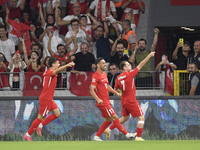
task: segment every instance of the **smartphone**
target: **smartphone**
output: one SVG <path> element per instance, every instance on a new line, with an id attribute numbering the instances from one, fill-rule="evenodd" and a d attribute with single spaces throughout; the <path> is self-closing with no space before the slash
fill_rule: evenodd
<path id="1" fill-rule="evenodd" d="M 184 43 L 184 39 L 183 38 L 179 38 L 179 42 L 181 47 L 183 47 Z"/>

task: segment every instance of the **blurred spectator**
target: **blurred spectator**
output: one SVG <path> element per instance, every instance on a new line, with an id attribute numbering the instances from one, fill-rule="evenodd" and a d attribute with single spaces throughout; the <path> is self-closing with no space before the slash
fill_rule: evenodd
<path id="1" fill-rule="evenodd" d="M 75 3 L 73 6 L 73 10 L 74 14 L 72 15 L 67 15 L 67 16 L 62 19 L 64 20 L 59 21 L 57 24 L 61 26 L 62 25 L 68 25 L 68 30 L 71 31 L 72 30 L 71 23 L 72 18 L 73 19 L 77 19 L 78 20 L 79 19 L 81 15 L 80 10 L 81 12 L 81 8 L 79 7 L 81 7 L 79 3 Z M 87 24 L 91 24 L 91 22 L 88 16 L 86 14 L 87 18 Z"/>
<path id="2" fill-rule="evenodd" d="M 114 88 L 116 79 L 118 75 L 122 73 L 122 71 L 120 70 L 118 65 L 113 63 L 112 62 L 109 66 L 109 70 L 111 74 L 111 79 L 110 77 L 109 83 L 112 88 Z M 113 96 L 113 93 L 109 93 L 110 96 Z"/>
<path id="3" fill-rule="evenodd" d="M 199 70 L 200 70 L 200 40 L 196 40 L 194 43 L 194 48 L 193 46 L 194 52 L 194 54 L 190 55 L 189 58 L 189 63 L 193 63 L 192 62 L 196 64 Z"/>
<path id="4" fill-rule="evenodd" d="M 123 13 L 123 9 L 121 8 L 122 2 L 122 0 L 112 0 L 115 6 L 117 13 L 117 20 L 121 20 Z"/>
<path id="5" fill-rule="evenodd" d="M 75 53 L 78 47 L 76 38 L 73 38 L 74 44 L 75 44 L 74 49 L 73 49 L 69 52 L 66 54 L 65 46 L 62 44 L 58 44 L 57 47 L 57 51 L 58 55 L 56 54 L 55 53 L 51 48 L 52 34 L 53 33 L 49 32 L 49 37 L 48 46 L 48 50 L 51 56 L 59 59 L 58 60 L 60 63 L 62 60 L 66 60 L 68 64 L 70 62 L 69 59 L 69 57 Z M 75 37 L 75 33 L 73 36 Z"/>
<path id="6" fill-rule="evenodd" d="M 21 17 L 22 11 L 23 11 L 25 6 L 26 0 L 21 0 L 21 4 L 20 2 L 19 6 L 17 6 L 17 0 L 9 0 L 8 8 L 10 12 L 8 18 L 13 20 L 15 17 L 19 18 L 21 22 L 22 18 L 22 15 Z M 6 17 L 6 12 L 4 12 L 4 16 Z"/>
<path id="7" fill-rule="evenodd" d="M 120 42 L 121 36 L 122 35 L 120 35 L 115 42 L 112 47 L 111 54 L 111 63 L 114 63 L 115 64 L 119 67 L 120 62 L 125 60 L 131 62 L 132 64 L 134 59 L 133 55 L 132 57 L 130 57 L 125 53 L 124 52 L 125 47 L 124 46 L 122 42 L 121 40 Z"/>
<path id="8" fill-rule="evenodd" d="M 67 33 L 65 37 L 66 38 L 66 42 L 67 46 L 69 46 L 71 50 L 74 49 L 74 38 L 78 39 L 77 40 L 78 48 L 76 52 L 77 53 L 81 51 L 80 48 L 81 43 L 86 40 L 89 44 L 91 41 L 91 39 L 87 32 L 85 28 L 79 29 L 79 21 L 76 19 L 72 19 L 70 23 L 72 27 L 72 30 L 67 32 Z M 74 35 L 76 36 L 73 36 Z"/>
<path id="9" fill-rule="evenodd" d="M 4 54 L 5 56 L 7 61 L 10 62 L 13 54 L 15 53 L 15 45 L 13 41 L 9 39 L 8 39 L 6 34 L 8 33 L 6 29 L 6 27 L 2 26 L 0 26 L 0 52 Z"/>
<path id="10" fill-rule="evenodd" d="M 188 41 L 185 41 L 183 46 L 182 49 L 181 53 L 178 53 L 178 51 L 181 46 L 179 42 L 178 42 L 176 47 L 172 55 L 172 59 L 175 60 L 175 63 L 177 67 L 177 70 L 185 70 L 187 69 L 189 52 L 191 49 L 190 50 L 190 45 Z"/>
<path id="11" fill-rule="evenodd" d="M 2 18 L 0 16 L 0 26 L 4 26 L 4 23 Z"/>
<path id="12" fill-rule="evenodd" d="M 95 59 L 93 54 L 89 52 L 88 53 L 89 48 L 88 43 L 83 42 L 81 45 L 81 52 L 74 54 L 76 55 L 71 56 L 70 60 L 74 61 L 75 65 L 75 70 L 80 71 L 92 71 L 93 68 L 95 68 Z"/>
<path id="13" fill-rule="evenodd" d="M 123 0 L 122 5 L 122 9 L 124 9 L 124 12 L 122 17 L 121 20 L 122 21 L 124 20 L 126 13 L 131 12 L 135 15 L 134 16 L 136 26 L 137 28 L 139 20 L 140 12 L 144 13 L 145 11 L 145 6 L 144 2 L 143 2 L 139 0 Z"/>
<path id="14" fill-rule="evenodd" d="M 80 21 L 80 29 L 85 29 L 90 37 L 91 39 L 92 37 L 93 30 L 94 30 L 100 25 L 96 19 L 89 13 L 88 12 L 86 17 L 86 15 L 82 15 L 80 18 L 79 23 Z M 93 25 L 87 25 L 87 16 L 90 17 L 93 22 Z"/>
<path id="15" fill-rule="evenodd" d="M 58 21 L 58 16 L 56 19 L 53 14 L 48 14 L 46 18 L 46 21 L 43 15 L 43 13 L 41 9 L 41 5 L 42 4 L 38 3 L 38 8 L 39 6 L 40 10 L 39 13 L 40 11 L 40 15 L 42 26 L 42 28 L 45 30 L 46 29 L 48 24 L 54 25 L 53 26 L 53 32 L 54 30 L 53 35 L 55 36 L 59 36 L 59 26 L 57 24 L 59 20 Z"/>
<path id="16" fill-rule="evenodd" d="M 135 52 L 132 54 L 135 55 L 135 66 L 138 66 L 139 64 L 149 53 L 154 52 L 157 45 L 159 29 L 155 28 L 154 31 L 155 34 L 154 37 L 153 43 L 150 49 L 146 51 L 146 49 L 147 43 L 145 39 L 141 39 L 138 41 L 138 45 L 135 49 Z M 151 59 L 149 59 L 149 60 L 143 67 L 140 71 L 147 71 L 149 72 L 144 72 L 138 73 L 137 77 L 136 78 L 136 87 L 153 87 L 153 79 L 151 71 Z"/>
<path id="17" fill-rule="evenodd" d="M 22 23 L 28 25 L 30 24 L 30 16 L 28 12 L 27 11 L 23 11 L 22 14 Z"/>
<path id="18" fill-rule="evenodd" d="M 188 93 L 189 91 L 188 95 L 200 95 L 200 74 L 198 70 L 197 64 L 193 63 L 190 63 L 188 66 L 188 70 L 191 76 L 190 75 L 190 79 L 188 85 Z"/>
<path id="19" fill-rule="evenodd" d="M 89 2 L 91 0 L 68 0 L 69 2 L 68 9 L 69 7 L 69 13 L 68 11 L 69 15 L 73 15 L 74 13 L 73 8 L 73 6 L 76 2 L 77 4 L 78 2 L 81 7 L 80 13 L 82 14 L 86 14 L 86 12 L 88 8 Z"/>
<path id="20" fill-rule="evenodd" d="M 117 14 L 115 6 L 113 2 L 109 0 L 94 0 L 91 4 L 86 13 L 89 13 L 94 10 L 94 16 L 98 19 L 96 20 L 101 21 L 105 20 L 103 18 L 103 16 L 107 16 L 106 17 L 108 16 L 106 12 L 106 6 L 108 9 L 108 11 L 112 11 L 113 16 L 116 20 L 117 16 Z"/>
<path id="21" fill-rule="evenodd" d="M 118 36 L 123 33 L 122 22 L 118 21 L 115 19 L 113 17 L 110 13 L 111 12 L 107 11 L 109 21 L 110 21 L 115 29 L 115 30 L 117 34 L 117 36 Z M 130 12 L 126 14 L 124 20 L 129 20 L 131 23 L 131 29 L 135 32 L 136 27 L 134 19 L 134 15 Z"/>
<path id="22" fill-rule="evenodd" d="M 122 35 L 122 39 L 126 39 L 128 43 L 128 47 L 127 47 L 129 51 L 133 52 L 135 48 L 136 45 L 137 47 L 137 37 L 135 33 L 131 28 L 131 24 L 130 20 L 123 20 L 122 25 L 123 31 L 124 31 Z"/>
<path id="23" fill-rule="evenodd" d="M 9 12 L 8 8 L 6 8 L 6 14 L 5 23 L 7 28 L 8 34 L 8 38 L 14 42 L 16 47 L 18 46 L 20 41 L 18 37 L 17 36 L 12 34 L 13 33 L 9 33 L 13 30 L 13 26 L 8 22 L 8 17 L 10 10 Z M 20 19 L 17 17 L 16 16 L 13 20 L 19 23 L 20 23 Z"/>
<path id="24" fill-rule="evenodd" d="M 177 66 L 171 62 L 168 61 L 168 56 L 165 54 L 164 53 L 161 57 L 161 62 L 156 66 L 155 71 L 159 71 L 160 72 L 159 75 L 160 87 L 165 88 L 165 75 L 167 71 L 168 67 L 170 70 L 169 72 L 171 72 L 172 82 L 173 80 L 173 70 L 177 69 Z"/>
<path id="25" fill-rule="evenodd" d="M 43 63 L 41 65 L 41 70 L 42 72 L 46 72 L 48 70 L 49 66 L 48 65 L 48 61 L 51 57 L 50 56 L 46 56 Z"/>
<path id="26" fill-rule="evenodd" d="M 9 69 L 11 74 L 10 75 L 9 79 L 10 87 L 15 89 L 19 89 L 19 87 L 22 91 L 23 90 L 24 82 L 24 69 L 26 68 L 26 64 L 23 60 L 22 62 L 21 55 L 19 54 L 19 50 L 17 50 L 11 60 L 8 67 Z M 14 73 L 15 72 L 17 73 Z"/>
<path id="27" fill-rule="evenodd" d="M 108 26 L 105 19 L 105 16 L 104 16 L 102 21 L 104 22 L 104 27 L 102 26 L 98 26 L 96 30 L 97 38 L 98 38 L 96 43 L 97 51 L 97 58 L 100 57 L 104 58 L 104 59 L 108 64 L 110 61 L 110 53 L 111 51 L 110 46 L 110 42 L 108 37 L 109 33 Z"/>
<path id="28" fill-rule="evenodd" d="M 56 88 L 67 88 L 67 71 L 66 73 L 67 69 L 66 67 L 62 72 L 59 73 L 57 77 L 57 81 Z M 67 64 L 67 61 L 65 60 L 61 60 L 60 62 L 60 66 L 63 66 Z"/>
<path id="29" fill-rule="evenodd" d="M 65 44 L 65 43 L 60 37 L 56 36 L 54 36 L 53 32 L 54 33 L 53 25 L 51 24 L 47 24 L 47 26 L 45 30 L 41 36 L 45 35 L 44 36 L 42 41 L 43 49 L 44 53 L 45 51 L 45 56 L 43 57 L 50 56 L 51 56 L 48 50 L 49 32 L 50 33 L 52 33 L 53 35 L 51 42 L 51 50 L 55 53 L 57 54 L 57 45 L 60 44 L 66 45 Z"/>
<path id="30" fill-rule="evenodd" d="M 8 74 L 4 74 L 5 72 L 9 72 L 8 67 L 9 62 L 7 61 L 3 53 L 0 52 L 0 88 L 5 89 L 9 89 L 10 88 L 9 83 L 9 75 Z"/>
<path id="31" fill-rule="evenodd" d="M 37 51 L 31 51 L 30 55 L 30 59 L 28 59 L 28 58 L 25 45 L 24 40 L 23 38 L 20 38 L 20 42 L 21 41 L 23 45 L 23 49 L 24 57 L 27 67 L 27 72 L 39 72 L 41 68 L 41 66 L 37 63 L 41 63 L 39 61 L 39 55 Z M 43 60 L 42 61 L 43 63 Z"/>
<path id="32" fill-rule="evenodd" d="M 37 36 L 39 35 L 36 35 L 36 31 L 37 27 L 34 23 L 31 23 L 28 25 L 34 29 L 30 30 L 29 29 L 29 33 L 31 41 L 31 42 L 37 44 L 40 48 L 41 46 L 41 45 L 39 41 L 39 38 Z"/>

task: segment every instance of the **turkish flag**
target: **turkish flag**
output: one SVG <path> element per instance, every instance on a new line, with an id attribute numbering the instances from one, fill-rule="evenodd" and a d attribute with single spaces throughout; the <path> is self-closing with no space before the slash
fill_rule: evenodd
<path id="1" fill-rule="evenodd" d="M 200 5 L 200 1 L 198 0 L 171 0 L 171 5 L 174 6 L 172 5 L 176 6 L 187 5 Z"/>
<path id="2" fill-rule="evenodd" d="M 93 72 L 85 71 L 87 72 L 82 72 L 82 74 L 75 73 L 71 73 L 69 79 L 70 87 L 69 89 L 72 94 L 79 96 L 91 96 L 90 91 L 90 87 L 92 76 L 94 72 Z"/>
<path id="3" fill-rule="evenodd" d="M 10 33 L 17 36 L 18 38 L 24 35 L 25 34 L 26 34 L 25 39 L 25 44 L 27 52 L 27 55 L 30 55 L 30 48 L 32 43 L 31 43 L 29 34 L 29 30 L 32 29 L 33 29 L 33 28 L 29 26 L 22 23 L 19 23 L 13 20 L 9 19 L 8 18 L 8 22 L 12 25 L 13 29 Z"/>
<path id="4" fill-rule="evenodd" d="M 172 73 L 173 73 L 170 68 L 168 64 L 166 65 L 165 78 L 165 91 L 167 91 L 170 95 L 174 95 L 174 90 L 172 78 Z"/>
<path id="5" fill-rule="evenodd" d="M 25 76 L 24 89 L 23 96 L 40 96 L 41 93 L 43 89 L 43 73 L 41 72 L 26 72 Z"/>
<path id="6" fill-rule="evenodd" d="M 7 4 L 8 0 L 0 0 L 0 5 L 2 5 Z"/>

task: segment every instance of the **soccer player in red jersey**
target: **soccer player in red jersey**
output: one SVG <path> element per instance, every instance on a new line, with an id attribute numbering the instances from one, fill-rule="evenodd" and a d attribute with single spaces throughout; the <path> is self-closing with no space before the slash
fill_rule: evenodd
<path id="1" fill-rule="evenodd" d="M 115 89 L 117 92 L 119 88 L 120 89 L 122 90 L 121 105 L 122 103 L 122 118 L 118 119 L 120 120 L 120 123 L 122 123 L 126 122 L 129 118 L 129 114 L 131 114 L 133 118 L 137 117 L 138 118 L 137 131 L 137 135 L 135 139 L 135 141 L 145 141 L 141 136 L 143 130 L 144 122 L 145 118 L 142 110 L 139 104 L 136 99 L 135 93 L 136 89 L 135 87 L 134 78 L 142 67 L 143 67 L 150 58 L 154 56 L 155 52 L 151 52 L 133 71 L 130 63 L 126 61 L 122 61 L 120 64 L 120 68 L 121 68 L 123 72 L 118 76 L 115 85 Z M 115 124 L 112 124 L 111 126 L 104 131 L 106 135 L 106 136 L 109 140 L 110 131 L 116 127 Z"/>
<path id="2" fill-rule="evenodd" d="M 56 86 L 57 80 L 57 74 L 64 70 L 65 68 L 74 66 L 75 64 L 72 62 L 69 63 L 63 66 L 59 67 L 60 66 L 59 62 L 57 58 L 51 57 L 48 62 L 49 66 L 49 70 L 46 71 L 43 76 L 44 76 L 43 83 L 43 90 L 39 98 L 39 104 L 40 102 L 39 108 L 39 112 L 38 116 L 33 122 L 31 126 L 27 132 L 23 137 L 24 139 L 28 141 L 32 141 L 31 138 L 32 133 L 36 130 L 39 136 L 40 135 L 41 137 L 41 133 L 42 127 L 46 125 L 52 121 L 56 119 L 60 116 L 60 112 L 57 105 L 56 104 L 53 100 L 53 98 Z M 45 118 L 45 116 L 50 112 L 48 111 L 52 111 L 54 113 Z"/>
<path id="3" fill-rule="evenodd" d="M 109 97 L 108 91 L 113 93 L 120 97 L 121 97 L 121 93 L 116 91 L 110 86 L 108 82 L 107 75 L 104 71 L 106 70 L 106 63 L 104 59 L 102 58 L 98 58 L 96 61 L 97 71 L 93 74 L 92 79 L 90 90 L 91 95 L 95 98 L 96 102 L 96 106 L 100 109 L 102 117 L 104 118 L 104 122 L 100 127 L 96 135 L 95 135 L 93 140 L 96 141 L 102 141 L 100 138 L 101 135 L 108 126 L 113 122 L 118 129 L 129 139 L 130 139 L 136 136 L 136 134 L 130 133 L 127 132 L 121 124 L 118 117 L 112 107 L 110 102 Z"/>

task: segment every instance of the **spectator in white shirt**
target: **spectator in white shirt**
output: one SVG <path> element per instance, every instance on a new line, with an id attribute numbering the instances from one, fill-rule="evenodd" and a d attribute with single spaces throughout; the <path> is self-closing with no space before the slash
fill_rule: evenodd
<path id="1" fill-rule="evenodd" d="M 73 6 L 73 10 L 74 14 L 73 15 L 69 15 L 65 17 L 60 21 L 57 22 L 57 25 L 61 26 L 62 25 L 66 25 L 67 23 L 68 27 L 68 30 L 71 31 L 72 29 L 71 24 L 70 26 L 70 21 L 75 18 L 79 19 L 82 14 L 80 14 L 81 8 L 80 4 L 79 3 L 75 3 Z M 87 24 L 91 24 L 91 22 L 88 16 L 86 14 L 87 18 Z"/>
<path id="2" fill-rule="evenodd" d="M 6 33 L 7 35 L 7 32 L 6 27 L 2 26 L 0 26 L 0 38 L 1 36 L 0 41 L 0 52 L 2 52 L 5 56 L 8 62 L 10 62 L 13 54 L 15 53 L 15 45 L 13 41 L 7 38 Z"/>
<path id="3" fill-rule="evenodd" d="M 45 56 L 43 57 L 50 56 L 51 56 L 48 50 L 48 43 L 49 37 L 48 33 L 51 32 L 53 35 L 51 42 L 51 48 L 53 52 L 57 54 L 57 45 L 60 44 L 66 45 L 64 41 L 59 37 L 54 35 L 53 33 L 55 32 L 54 30 L 54 26 L 51 24 L 47 24 L 46 28 L 43 34 L 45 34 L 45 36 L 43 38 L 42 42 L 44 54 Z"/>
<path id="4" fill-rule="evenodd" d="M 89 44 L 91 41 L 91 39 L 87 32 L 85 28 L 79 29 L 79 21 L 76 19 L 72 19 L 70 23 L 72 27 L 72 31 L 68 31 L 65 37 L 66 41 L 66 43 L 70 48 L 71 50 L 74 49 L 74 44 L 73 39 L 75 38 L 77 39 L 78 47 L 77 51 L 75 52 L 77 53 L 81 51 L 80 48 L 81 45 L 83 41 L 87 41 Z M 72 36 L 73 34 L 74 32 L 76 36 Z"/>

